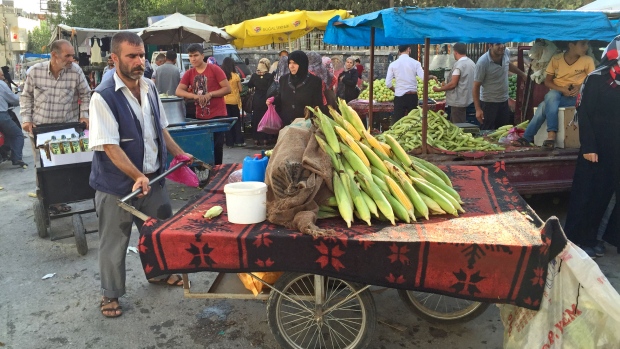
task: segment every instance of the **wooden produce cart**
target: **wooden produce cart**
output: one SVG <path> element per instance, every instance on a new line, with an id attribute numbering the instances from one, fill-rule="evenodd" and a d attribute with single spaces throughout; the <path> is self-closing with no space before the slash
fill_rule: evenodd
<path id="1" fill-rule="evenodd" d="M 279 344 L 285 348 L 365 348 L 374 346 L 371 342 L 377 321 L 375 305 L 368 285 L 398 289 L 407 304 L 432 320 L 467 321 L 485 309 L 484 303 L 508 303 L 531 309 L 539 309 L 548 263 L 560 252 L 567 242 L 556 218 L 543 223 L 509 184 L 504 172 L 493 167 L 453 166 L 444 169 L 461 195 L 466 213 L 458 217 L 444 215 L 411 224 L 392 225 L 373 220 L 373 227 L 356 221 L 350 229 L 339 219 L 320 220 L 317 225 L 334 229 L 336 236 L 314 237 L 265 222 L 249 225 L 232 224 L 228 222 L 225 209 L 222 215 L 210 221 L 202 217 L 205 211 L 216 205 L 227 207 L 223 188 L 232 172 L 240 168 L 239 163 L 215 166 L 212 180 L 202 193 L 168 220 L 161 221 L 141 215 L 145 222 L 141 232 L 139 252 L 147 278 L 170 273 L 188 274 L 203 271 L 224 273 L 285 272 L 267 294 L 259 294 L 258 299 L 267 299 L 268 324 Z M 191 293 L 188 276 L 184 275 L 186 297 L 249 299 L 256 298 L 242 287 L 235 274 L 220 275 L 208 294 Z M 465 300 L 463 304 L 445 310 L 428 302 L 429 293 L 443 300 Z"/>

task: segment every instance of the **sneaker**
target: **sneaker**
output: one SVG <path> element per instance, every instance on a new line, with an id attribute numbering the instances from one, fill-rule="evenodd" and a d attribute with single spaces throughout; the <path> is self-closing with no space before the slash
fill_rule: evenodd
<path id="1" fill-rule="evenodd" d="M 597 254 L 595 253 L 594 248 L 587 246 L 579 246 L 589 257 L 593 259 L 597 258 Z"/>
<path id="2" fill-rule="evenodd" d="M 606 251 L 606 248 L 603 241 L 598 241 L 597 245 L 593 248 L 594 251 L 597 257 L 603 257 Z"/>
<path id="3" fill-rule="evenodd" d="M 20 160 L 21 161 L 14 161 L 11 163 L 15 166 L 18 166 L 23 168 L 25 169 L 29 166 L 26 163 Z"/>

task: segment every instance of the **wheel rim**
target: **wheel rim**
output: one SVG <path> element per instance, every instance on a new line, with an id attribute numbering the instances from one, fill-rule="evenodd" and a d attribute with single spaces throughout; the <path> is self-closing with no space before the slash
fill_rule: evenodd
<path id="1" fill-rule="evenodd" d="M 286 286 L 286 288 L 281 291 L 296 302 L 291 301 L 285 297 L 279 297 L 276 308 L 277 314 L 277 325 L 280 333 L 292 348 L 314 348 L 337 349 L 354 348 L 362 339 L 367 319 L 367 311 L 358 294 L 343 302 L 348 297 L 355 293 L 355 288 L 345 281 L 326 277 L 323 305 L 318 305 L 315 301 L 315 291 L 313 275 L 302 275 Z"/>
<path id="2" fill-rule="evenodd" d="M 414 291 L 407 291 L 407 295 L 411 302 L 420 310 L 427 314 L 427 315 L 440 320 L 453 320 L 465 317 L 474 312 L 482 303 L 474 301 L 430 293 Z"/>

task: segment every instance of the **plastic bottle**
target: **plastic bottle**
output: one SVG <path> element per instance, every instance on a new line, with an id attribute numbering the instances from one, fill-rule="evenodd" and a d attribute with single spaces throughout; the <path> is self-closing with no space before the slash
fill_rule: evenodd
<path id="1" fill-rule="evenodd" d="M 80 141 L 78 137 L 74 134 L 71 134 L 70 144 L 72 153 L 77 153 L 82 151 L 80 145 Z"/>
<path id="2" fill-rule="evenodd" d="M 89 144 L 89 140 L 82 131 L 80 134 L 79 140 L 82 151 L 87 152 L 85 151 L 90 151 Z"/>
<path id="3" fill-rule="evenodd" d="M 61 147 L 60 147 L 63 154 L 68 154 L 72 153 L 71 149 L 71 145 L 69 140 L 67 139 L 65 135 L 62 135 L 61 138 L 60 143 Z"/>
<path id="4" fill-rule="evenodd" d="M 51 154 L 58 155 L 62 154 L 62 152 L 60 148 L 60 145 L 58 141 L 55 136 L 52 136 L 49 145 Z"/>

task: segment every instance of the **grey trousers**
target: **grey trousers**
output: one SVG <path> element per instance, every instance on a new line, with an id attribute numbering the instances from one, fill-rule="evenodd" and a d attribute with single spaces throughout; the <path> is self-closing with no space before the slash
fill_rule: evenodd
<path id="1" fill-rule="evenodd" d="M 133 222 L 140 231 L 143 221 L 135 217 L 117 205 L 118 196 L 99 191 L 95 195 L 95 207 L 98 215 L 99 229 L 99 260 L 101 287 L 102 295 L 109 298 L 118 298 L 125 294 L 125 283 L 126 279 L 125 260 Z M 130 204 L 140 211 L 151 217 L 155 217 L 159 219 L 166 219 L 172 217 L 172 212 L 169 196 L 165 185 L 154 184 L 147 196 L 133 200 Z"/>

